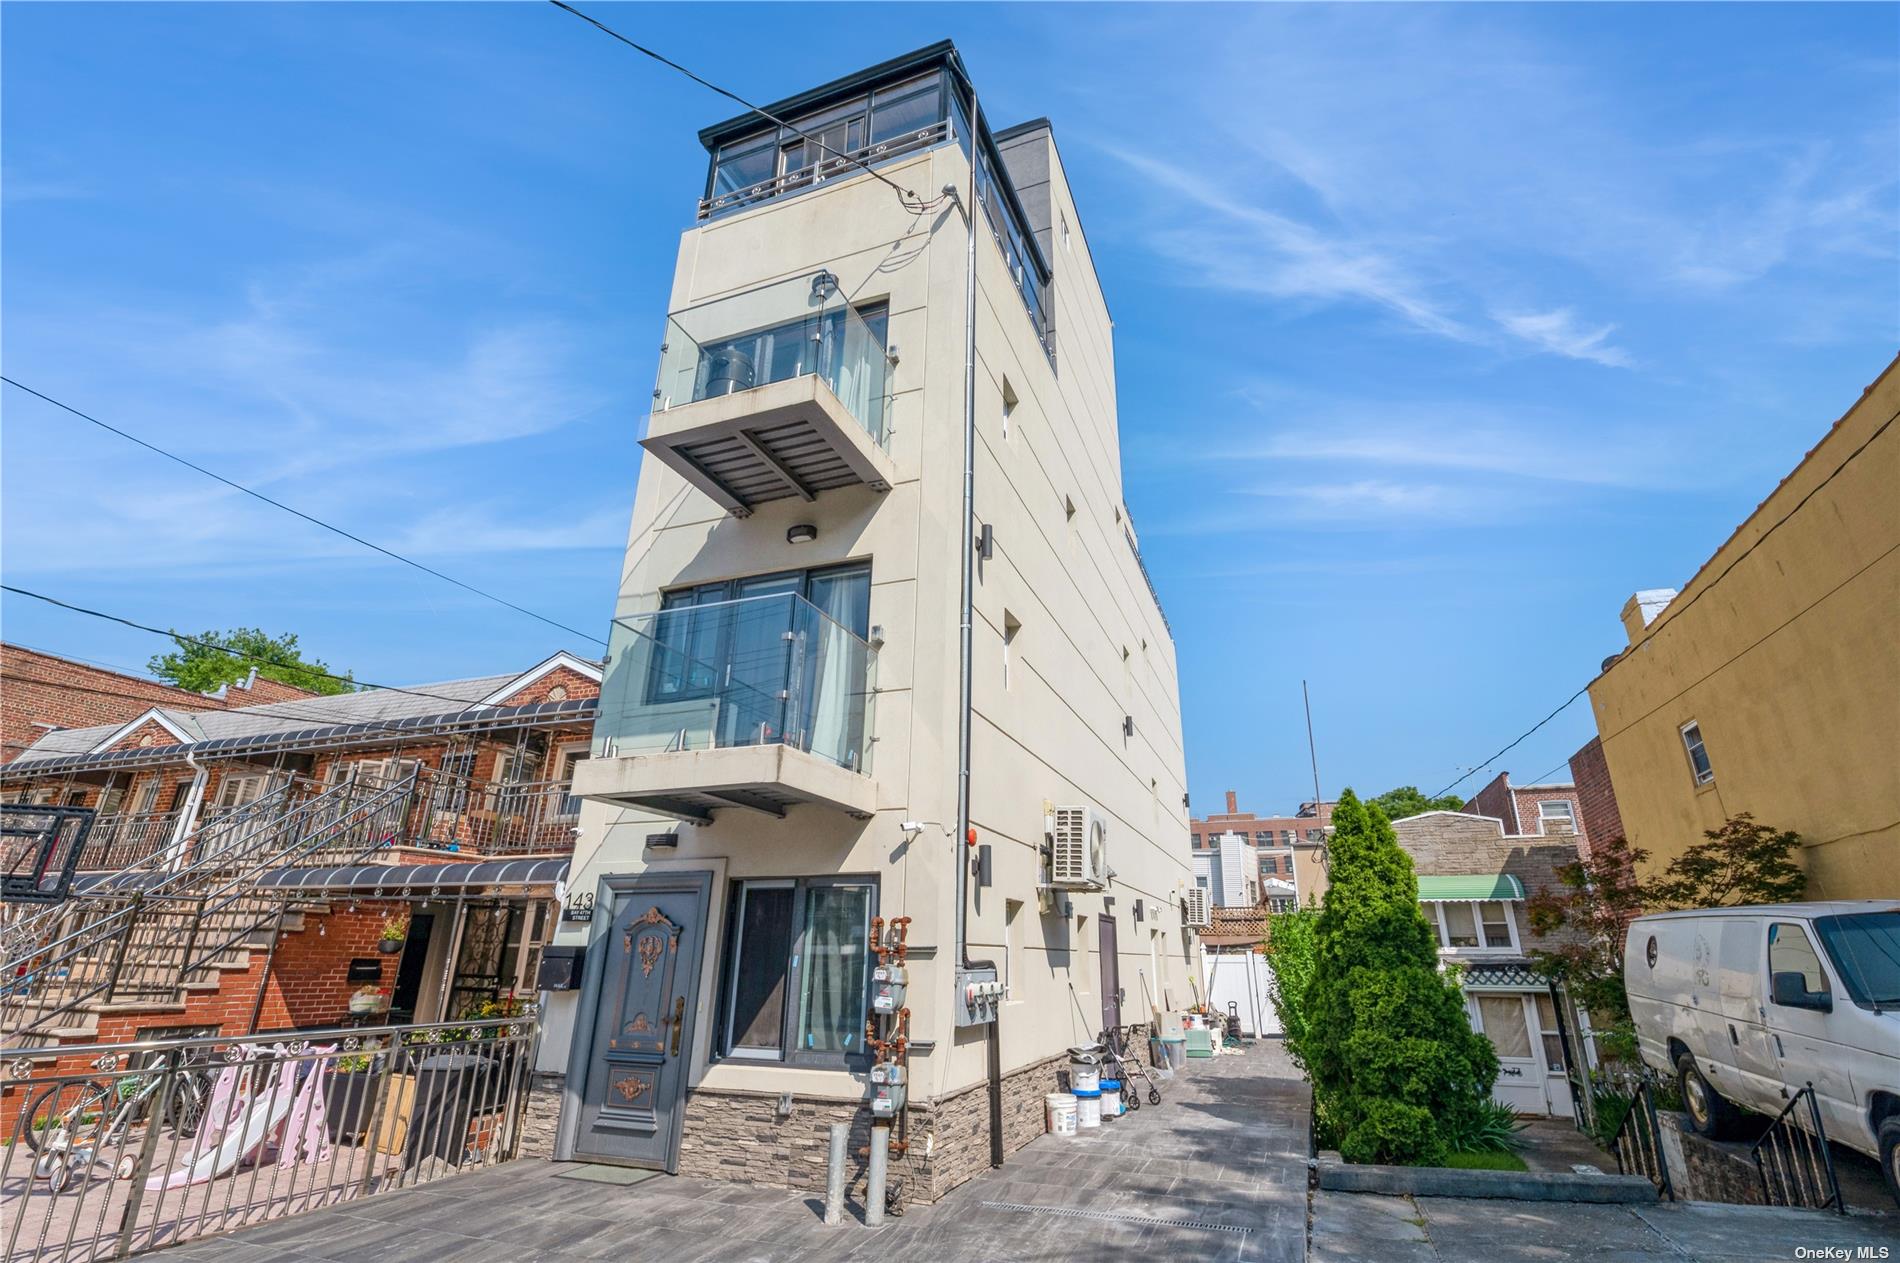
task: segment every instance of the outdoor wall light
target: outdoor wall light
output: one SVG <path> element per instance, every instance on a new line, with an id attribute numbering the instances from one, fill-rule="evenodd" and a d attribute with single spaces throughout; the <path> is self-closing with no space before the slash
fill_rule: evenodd
<path id="1" fill-rule="evenodd" d="M 823 302 L 837 292 L 839 284 L 838 279 L 827 270 L 820 270 L 811 277 L 811 296 L 813 300 Z"/>
<path id="2" fill-rule="evenodd" d="M 786 531 L 786 542 L 793 544 L 809 543 L 816 539 L 818 533 L 814 524 L 795 524 Z"/>

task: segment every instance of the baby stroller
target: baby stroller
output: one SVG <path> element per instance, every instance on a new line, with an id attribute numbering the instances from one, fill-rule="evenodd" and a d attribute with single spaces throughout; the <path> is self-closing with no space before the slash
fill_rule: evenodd
<path id="1" fill-rule="evenodd" d="M 1125 1028 L 1104 1030 L 1101 1041 L 1105 1056 L 1103 1078 L 1113 1077 L 1121 1083 L 1121 1092 L 1125 1108 L 1131 1112 L 1139 1110 L 1142 1103 L 1140 1085 L 1146 1085 L 1148 1104 L 1161 1104 L 1161 1096 L 1156 1081 L 1138 1061 L 1126 1055 L 1127 1042 Z"/>

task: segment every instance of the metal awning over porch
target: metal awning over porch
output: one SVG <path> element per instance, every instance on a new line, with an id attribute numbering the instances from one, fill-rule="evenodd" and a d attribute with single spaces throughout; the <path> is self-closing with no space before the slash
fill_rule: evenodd
<path id="1" fill-rule="evenodd" d="M 555 883 L 564 880 L 570 867 L 570 860 L 544 858 L 408 865 L 349 865 L 330 867 L 286 867 L 268 871 L 257 878 L 256 888 L 322 894 L 399 897 L 462 893 L 498 887 L 544 887 L 551 891 Z"/>
<path id="2" fill-rule="evenodd" d="M 1508 901 L 1525 899 L 1525 891 L 1520 879 L 1506 874 L 1480 875 L 1419 876 L 1418 881 L 1419 898 L 1421 902 Z"/>

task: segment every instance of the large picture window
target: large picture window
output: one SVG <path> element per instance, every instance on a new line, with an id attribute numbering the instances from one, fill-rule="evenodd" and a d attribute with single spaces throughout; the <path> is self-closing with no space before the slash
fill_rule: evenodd
<path id="1" fill-rule="evenodd" d="M 812 1066 L 850 1066 L 863 1060 L 871 964 L 870 921 L 876 915 L 877 883 L 871 876 L 748 880 L 735 883 L 729 900 L 718 1048 L 721 1057 Z"/>

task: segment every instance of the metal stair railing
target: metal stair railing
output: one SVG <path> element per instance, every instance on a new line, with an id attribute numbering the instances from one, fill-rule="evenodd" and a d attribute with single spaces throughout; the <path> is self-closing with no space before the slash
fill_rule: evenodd
<path id="1" fill-rule="evenodd" d="M 1766 1205 L 1837 1211 L 1845 1215 L 1846 1209 L 1812 1082 L 1797 1092 L 1751 1148 Z"/>
<path id="2" fill-rule="evenodd" d="M 233 813 L 222 821 L 228 845 L 205 848 L 198 859 L 176 870 L 129 870 L 98 883 L 83 898 L 68 900 L 64 933 L 9 959 L 0 973 L 0 1030 L 9 1037 L 50 1026 L 88 1004 L 128 1000 L 176 1001 L 186 984 L 207 976 L 219 958 L 277 921 L 295 900 L 294 893 L 260 895 L 254 883 L 267 870 L 308 861 L 314 854 L 361 859 L 398 839 L 419 778 L 414 773 L 367 793 L 350 781 L 291 806 L 269 821 L 249 813 Z M 232 842 L 247 820 L 254 829 Z"/>
<path id="3" fill-rule="evenodd" d="M 242 830 L 262 835 L 262 829 L 321 786 L 304 778 L 293 777 L 250 803 L 207 819 L 191 834 L 182 850 L 168 844 L 140 857 L 127 865 L 72 890 L 72 897 L 104 898 L 135 890 L 151 893 L 182 887 L 242 855 L 221 845 L 207 848 L 200 843 Z M 17 958 L 64 938 L 69 932 L 60 927 L 70 920 L 90 920 L 66 901 L 33 909 L 8 909 L 4 977 L 13 977 Z"/>

